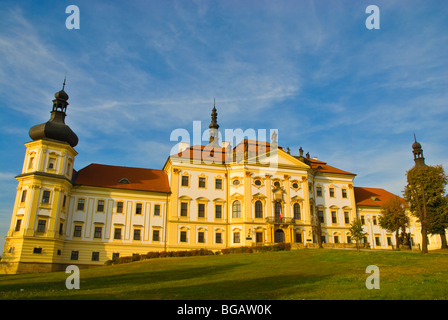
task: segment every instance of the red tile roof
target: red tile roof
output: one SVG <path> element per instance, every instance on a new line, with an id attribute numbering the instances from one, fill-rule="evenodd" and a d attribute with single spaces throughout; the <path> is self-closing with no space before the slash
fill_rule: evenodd
<path id="1" fill-rule="evenodd" d="M 381 207 L 387 199 L 397 196 L 383 189 L 377 188 L 355 187 L 354 188 L 355 200 L 357 206 L 368 206 Z"/>
<path id="2" fill-rule="evenodd" d="M 233 148 L 229 150 L 225 148 L 199 145 L 196 145 L 189 147 L 180 153 L 171 156 L 187 160 L 202 160 L 206 162 L 211 161 L 217 163 L 226 163 L 226 149 L 230 154 L 231 160 L 235 153 L 239 153 L 244 154 L 245 143 L 247 142 L 248 152 L 249 156 L 261 155 L 270 150 L 270 143 L 252 140 L 244 139 L 244 141 L 241 141 L 238 145 Z"/>
<path id="3" fill-rule="evenodd" d="M 170 193 L 170 188 L 167 174 L 162 170 L 127 167 L 98 164 L 93 163 L 78 171 L 75 177 L 74 185 L 81 185 L 99 187 L 115 188 L 120 189 L 148 191 L 167 193 Z"/>
<path id="4" fill-rule="evenodd" d="M 320 172 L 329 173 L 336 173 L 352 175 L 356 175 L 356 174 L 346 171 L 327 165 L 327 163 L 325 162 L 314 159 L 307 159 L 311 162 L 310 163 L 311 168 Z"/>

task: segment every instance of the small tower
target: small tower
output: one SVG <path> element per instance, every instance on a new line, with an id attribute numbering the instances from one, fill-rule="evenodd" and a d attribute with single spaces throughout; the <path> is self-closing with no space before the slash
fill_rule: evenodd
<path id="1" fill-rule="evenodd" d="M 424 157 L 423 156 L 423 150 L 421 144 L 418 142 L 417 142 L 415 134 L 414 135 L 414 142 L 412 146 L 413 150 L 414 159 L 415 165 L 415 167 L 419 167 L 426 166 Z"/>
<path id="2" fill-rule="evenodd" d="M 209 146 L 214 147 L 220 147 L 219 144 L 219 130 L 218 132 L 219 126 L 217 122 L 217 111 L 215 105 L 215 100 L 211 115 L 211 122 L 209 126 L 210 131 Z"/>
<path id="3" fill-rule="evenodd" d="M 65 80 L 62 90 L 56 93 L 50 118 L 47 122 L 33 126 L 29 131 L 29 135 L 32 141 L 25 143 L 26 151 L 22 171 L 16 178 L 18 182 L 17 192 L 9 231 L 6 238 L 2 261 L 7 263 L 8 267 L 7 273 L 15 273 L 57 270 L 63 248 L 63 243 L 71 190 L 74 160 L 77 153 L 74 149 L 78 142 L 78 137 L 65 123 L 68 95 L 64 90 Z"/>

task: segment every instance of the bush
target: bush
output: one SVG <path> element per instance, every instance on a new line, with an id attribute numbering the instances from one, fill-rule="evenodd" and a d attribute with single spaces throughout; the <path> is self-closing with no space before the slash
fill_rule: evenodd
<path id="1" fill-rule="evenodd" d="M 109 265 L 126 263 L 148 259 L 160 258 L 167 257 L 176 257 L 197 256 L 226 254 L 237 253 L 252 253 L 257 252 L 278 251 L 291 250 L 291 243 L 279 243 L 274 245 L 268 246 L 256 246 L 252 247 L 246 246 L 226 248 L 215 252 L 211 250 L 202 248 L 200 249 L 188 250 L 174 251 L 148 252 L 143 255 L 139 254 L 135 254 L 131 256 L 120 257 L 114 260 L 109 260 L 105 262 L 105 265 Z"/>

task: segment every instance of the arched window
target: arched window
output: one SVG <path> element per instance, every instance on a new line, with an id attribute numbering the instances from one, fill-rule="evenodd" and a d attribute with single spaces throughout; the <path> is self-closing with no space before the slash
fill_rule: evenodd
<path id="1" fill-rule="evenodd" d="M 258 199 L 255 203 L 255 218 L 263 218 L 263 206 L 261 201 L 259 200 Z"/>
<path id="2" fill-rule="evenodd" d="M 233 202 L 232 207 L 232 218 L 241 218 L 241 205 L 240 201 L 237 200 Z"/>
<path id="3" fill-rule="evenodd" d="M 298 203 L 294 203 L 293 210 L 294 215 L 294 219 L 298 219 L 299 220 L 301 219 L 300 212 L 300 205 Z"/>
<path id="4" fill-rule="evenodd" d="M 276 220 L 280 220 L 282 217 L 282 206 L 281 202 L 277 201 L 276 201 L 274 206 L 275 214 L 275 218 Z"/>

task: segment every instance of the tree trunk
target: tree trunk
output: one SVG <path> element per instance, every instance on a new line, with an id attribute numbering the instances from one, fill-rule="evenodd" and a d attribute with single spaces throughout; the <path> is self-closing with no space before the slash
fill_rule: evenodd
<path id="1" fill-rule="evenodd" d="M 400 247 L 399 234 L 399 229 L 397 229 L 396 232 L 395 236 L 396 244 L 396 250 L 399 251 L 400 251 Z"/>
<path id="2" fill-rule="evenodd" d="M 448 249 L 447 241 L 446 236 L 446 234 L 444 230 L 441 234 L 440 232 L 441 244 L 441 249 Z"/>
<path id="3" fill-rule="evenodd" d="M 423 205 L 422 210 L 423 218 L 421 222 L 422 228 L 421 232 L 422 234 L 422 253 L 427 254 L 428 252 L 428 247 L 427 228 L 427 209 L 425 196 L 424 192 L 422 192 L 423 200 Z"/>
<path id="4" fill-rule="evenodd" d="M 419 214 L 419 218 L 421 226 L 422 241 L 422 245 L 421 252 L 424 254 L 428 253 L 427 242 L 427 219 L 426 202 L 424 194 L 424 192 L 422 192 L 423 204 L 420 204 L 419 201 L 418 194 L 417 190 L 414 190 L 414 193 L 417 205 L 417 210 Z"/>

